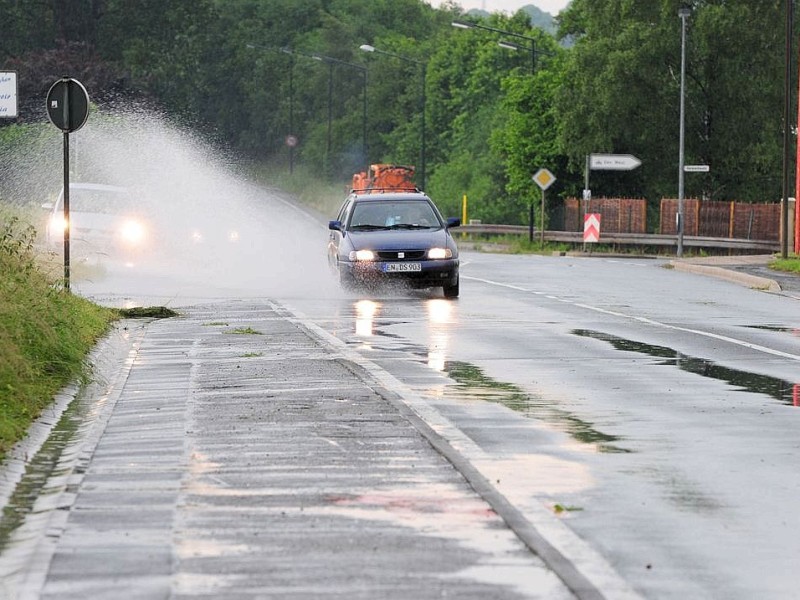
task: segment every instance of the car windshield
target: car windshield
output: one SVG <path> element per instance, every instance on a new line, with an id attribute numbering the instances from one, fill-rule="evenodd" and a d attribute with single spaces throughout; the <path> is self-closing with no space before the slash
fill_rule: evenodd
<path id="1" fill-rule="evenodd" d="M 440 222 L 431 205 L 425 201 L 386 201 L 368 200 L 355 204 L 350 222 L 350 230 L 408 229 L 424 229 L 441 227 Z"/>
<path id="2" fill-rule="evenodd" d="M 132 196 L 120 190 L 106 189 L 95 189 L 71 188 L 70 193 L 70 210 L 77 212 L 108 214 L 118 214 L 133 211 L 139 208 Z"/>

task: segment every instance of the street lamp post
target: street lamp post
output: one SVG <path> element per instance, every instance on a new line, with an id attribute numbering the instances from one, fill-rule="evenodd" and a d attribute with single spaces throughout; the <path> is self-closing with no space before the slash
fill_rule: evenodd
<path id="1" fill-rule="evenodd" d="M 286 140 L 289 150 L 289 174 L 293 175 L 294 159 L 295 134 L 294 127 L 294 84 L 293 77 L 295 60 L 292 52 L 286 48 L 280 48 L 268 47 L 252 44 L 247 44 L 247 48 L 254 49 L 267 50 L 284 53 L 291 56 L 289 68 L 289 121 L 288 132 Z"/>
<path id="2" fill-rule="evenodd" d="M 452 21 L 451 26 L 462 29 L 470 29 L 475 28 L 485 30 L 520 39 L 530 42 L 529 48 L 518 44 L 502 40 L 497 43 L 500 47 L 517 51 L 524 51 L 529 50 L 531 54 L 530 74 L 535 76 L 537 51 L 536 48 L 536 41 L 534 38 L 520 34 L 470 22 L 458 21 Z M 529 241 L 533 243 L 534 215 L 534 205 L 532 200 L 529 207 Z M 543 205 L 541 218 L 542 220 L 542 236 L 544 231 L 544 207 Z"/>
<path id="3" fill-rule="evenodd" d="M 415 64 L 421 68 L 421 132 L 420 155 L 420 184 L 421 189 L 425 190 L 426 172 L 426 121 L 425 117 L 426 101 L 426 63 L 401 55 L 377 49 L 370 45 L 364 44 L 359 47 L 362 51 L 386 55 L 392 57 L 411 63 Z"/>
<path id="4" fill-rule="evenodd" d="M 328 62 L 329 71 L 328 82 L 327 132 L 326 159 L 326 171 L 330 171 L 330 158 L 332 143 L 332 106 L 333 84 L 333 62 Z M 315 60 L 325 62 L 323 57 L 319 55 L 312 55 L 311 57 Z"/>
<path id="5" fill-rule="evenodd" d="M 781 258 L 786 259 L 788 255 L 788 242 L 789 232 L 788 221 L 789 217 L 788 204 L 790 181 L 791 113 L 792 46 L 793 18 L 793 0 L 785 0 L 785 40 L 784 107 L 783 140 L 782 185 L 783 189 L 781 207 Z M 796 212 L 798 206 L 797 201 L 795 207 Z"/>
<path id="6" fill-rule="evenodd" d="M 321 62 L 328 64 L 329 68 L 328 80 L 327 135 L 327 142 L 326 161 L 330 167 L 330 157 L 332 149 L 332 119 L 333 69 L 335 65 L 340 65 L 356 69 L 361 71 L 363 75 L 363 100 L 362 147 L 364 156 L 364 160 L 368 163 L 367 154 L 367 67 L 351 63 L 332 57 L 316 53 L 309 53 L 285 47 L 279 51 L 292 55 L 300 55 Z"/>
<path id="7" fill-rule="evenodd" d="M 330 152 L 331 122 L 332 79 L 332 71 L 334 65 L 339 65 L 355 69 L 361 71 L 363 78 L 363 104 L 362 127 L 362 147 L 363 159 L 368 167 L 369 161 L 368 157 L 367 138 L 367 106 L 367 85 L 368 71 L 365 66 L 354 64 L 332 57 L 313 53 L 312 58 L 329 64 L 330 69 L 329 74 L 329 112 L 328 135 L 328 152 Z"/>
<path id="8" fill-rule="evenodd" d="M 525 51 L 529 50 L 529 49 L 521 45 L 510 42 L 505 41 L 501 41 L 497 43 L 500 47 L 517 51 Z M 536 56 L 535 43 L 533 43 L 530 49 L 531 52 L 531 62 L 530 71 L 531 75 L 535 75 L 536 63 Z"/>
<path id="9" fill-rule="evenodd" d="M 681 257 L 683 253 L 684 221 L 684 164 L 685 158 L 684 154 L 685 132 L 685 94 L 686 46 L 686 19 L 690 16 L 691 10 L 687 7 L 683 6 L 678 10 L 678 15 L 681 20 L 681 67 L 680 90 L 680 117 L 679 138 L 678 193 L 677 230 L 678 235 L 677 248 L 677 256 Z"/>
<path id="10" fill-rule="evenodd" d="M 537 54 L 535 38 L 512 32 L 470 22 L 462 21 L 452 21 L 451 26 L 462 29 L 470 29 L 475 28 L 493 32 L 525 40 L 530 42 L 530 49 L 510 42 L 499 41 L 498 45 L 503 48 L 515 50 L 529 50 L 531 53 L 531 74 L 534 74 L 536 69 L 536 58 Z"/>

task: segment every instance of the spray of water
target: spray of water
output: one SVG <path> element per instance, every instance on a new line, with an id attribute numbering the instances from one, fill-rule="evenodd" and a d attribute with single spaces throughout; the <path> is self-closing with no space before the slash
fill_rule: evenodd
<path id="1" fill-rule="evenodd" d="M 223 154 L 189 131 L 176 126 L 152 112 L 141 110 L 110 114 L 93 114 L 84 128 L 71 135 L 71 181 L 107 184 L 126 188 L 146 216 L 147 248 L 134 261 L 118 261 L 110 256 L 94 268 L 81 270 L 77 264 L 75 286 L 87 295 L 118 304 L 112 298 L 126 298 L 127 304 L 146 297 L 172 299 L 173 304 L 192 298 L 263 296 L 287 297 L 338 293 L 325 264 L 327 233 L 322 223 L 289 201 L 278 190 L 261 187 L 248 180 L 234 158 Z M 5 197 L 25 198 L 30 206 L 55 199 L 62 186 L 63 170 L 61 138 L 59 132 L 39 131 L 24 145 L 28 150 L 17 149 L 14 159 L 6 162 L 12 177 L 4 177 Z"/>

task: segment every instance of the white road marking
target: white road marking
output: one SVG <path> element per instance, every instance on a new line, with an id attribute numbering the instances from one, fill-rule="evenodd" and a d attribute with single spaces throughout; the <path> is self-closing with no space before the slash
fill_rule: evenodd
<path id="1" fill-rule="evenodd" d="M 800 355 L 785 352 L 731 337 L 706 331 L 668 324 L 648 318 L 615 311 L 550 295 L 546 295 L 548 299 L 570 304 L 583 309 L 620 318 L 627 319 L 665 329 L 683 332 L 714 339 L 753 350 L 759 352 L 795 361 L 800 361 Z M 538 295 L 543 295 L 541 292 L 482 278 L 462 276 L 464 278 L 495 286 Z"/>

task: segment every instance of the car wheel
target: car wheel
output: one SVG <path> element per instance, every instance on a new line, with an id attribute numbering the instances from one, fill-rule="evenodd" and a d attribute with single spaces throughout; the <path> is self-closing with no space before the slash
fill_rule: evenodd
<path id="1" fill-rule="evenodd" d="M 454 285 L 447 285 L 443 286 L 444 297 L 449 298 L 455 298 L 459 296 L 459 281 L 457 278 Z"/>

